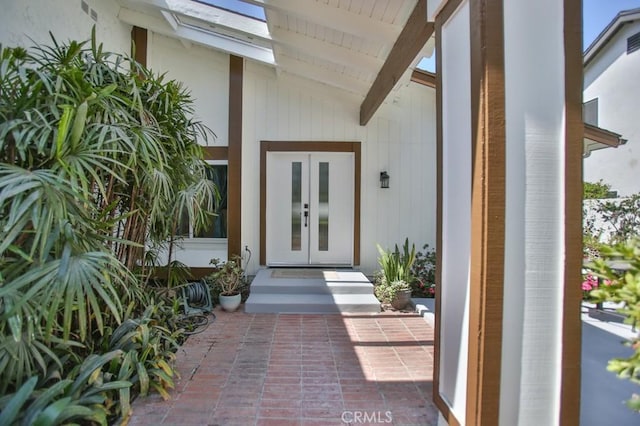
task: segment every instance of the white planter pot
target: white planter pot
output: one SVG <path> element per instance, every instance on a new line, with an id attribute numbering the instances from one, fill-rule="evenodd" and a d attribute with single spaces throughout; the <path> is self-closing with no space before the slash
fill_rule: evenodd
<path id="1" fill-rule="evenodd" d="M 239 306 L 241 302 L 241 293 L 236 295 L 230 296 L 219 295 L 219 301 L 221 306 L 225 311 L 232 312 L 236 310 Z"/>

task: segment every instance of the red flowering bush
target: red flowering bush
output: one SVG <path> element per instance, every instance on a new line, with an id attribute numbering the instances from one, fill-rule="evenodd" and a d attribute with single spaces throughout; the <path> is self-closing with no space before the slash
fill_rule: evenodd
<path id="1" fill-rule="evenodd" d="M 436 253 L 435 249 L 430 249 L 428 244 L 425 244 L 422 251 L 419 251 L 416 255 L 415 260 L 412 266 L 412 273 L 415 278 L 411 281 L 412 297 L 422 297 L 431 298 L 435 297 L 436 269 Z"/>

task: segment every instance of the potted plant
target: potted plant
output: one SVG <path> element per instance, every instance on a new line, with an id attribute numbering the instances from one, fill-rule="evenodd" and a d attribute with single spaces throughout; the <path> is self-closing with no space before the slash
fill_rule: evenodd
<path id="1" fill-rule="evenodd" d="M 405 280 L 398 280 L 387 284 L 376 286 L 376 297 L 384 303 L 389 303 L 394 309 L 399 310 L 404 309 L 409 304 L 411 296 L 411 287 Z"/>
<path id="2" fill-rule="evenodd" d="M 235 311 L 239 306 L 241 302 L 241 292 L 244 286 L 244 272 L 241 265 L 241 256 L 235 255 L 229 260 L 223 263 L 219 258 L 212 259 L 210 263 L 217 270 L 208 276 L 208 280 L 219 294 L 219 302 L 222 308 L 229 312 Z"/>
<path id="3" fill-rule="evenodd" d="M 394 251 L 387 251 L 383 249 L 378 245 L 377 247 L 380 255 L 378 259 L 380 265 L 382 269 L 377 273 L 375 281 L 376 285 L 374 289 L 375 294 L 382 303 L 390 303 L 393 308 L 398 310 L 405 308 L 410 301 L 411 293 L 411 287 L 409 283 L 413 281 L 412 268 L 416 255 L 414 243 L 410 248 L 408 239 L 406 239 L 401 252 L 396 244 Z"/>

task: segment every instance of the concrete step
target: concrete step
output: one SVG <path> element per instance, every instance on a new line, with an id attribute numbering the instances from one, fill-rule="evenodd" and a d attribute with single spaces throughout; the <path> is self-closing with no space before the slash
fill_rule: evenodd
<path id="1" fill-rule="evenodd" d="M 321 295 L 317 294 L 257 294 L 252 292 L 245 304 L 245 312 L 250 313 L 311 313 L 315 314 L 334 313 L 375 313 L 380 312 L 380 303 L 372 294 L 368 295 L 358 294 L 359 295 L 347 294 Z"/>
<path id="2" fill-rule="evenodd" d="M 245 312 L 250 313 L 346 313 L 350 312 L 361 313 L 380 312 L 380 304 L 373 294 L 373 285 L 361 272 L 344 269 L 261 269 L 251 283 L 249 299 L 245 302 Z"/>
<path id="3" fill-rule="evenodd" d="M 251 286 L 251 293 L 254 294 L 352 294 L 373 294 L 373 285 L 368 282 L 326 282 L 322 280 L 310 279 L 304 279 L 300 280 L 292 279 L 274 279 L 261 283 L 254 281 Z"/>

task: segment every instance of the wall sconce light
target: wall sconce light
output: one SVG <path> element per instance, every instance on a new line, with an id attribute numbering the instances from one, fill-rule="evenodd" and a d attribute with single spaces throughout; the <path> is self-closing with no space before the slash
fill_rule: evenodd
<path id="1" fill-rule="evenodd" d="M 380 174 L 380 187 L 383 188 L 389 188 L 389 181 L 390 177 L 389 175 L 386 171 L 382 171 Z"/>

